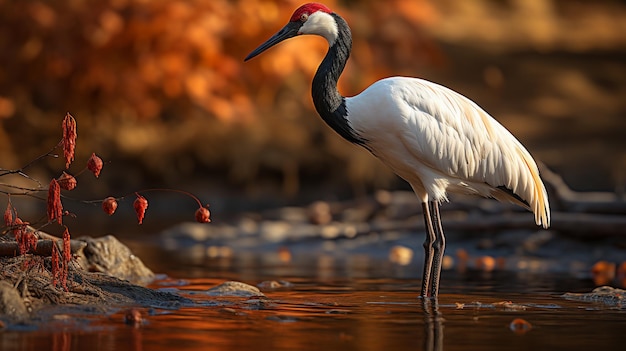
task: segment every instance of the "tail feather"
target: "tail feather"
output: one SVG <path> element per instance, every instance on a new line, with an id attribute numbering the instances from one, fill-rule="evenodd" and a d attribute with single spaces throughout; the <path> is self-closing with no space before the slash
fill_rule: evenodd
<path id="1" fill-rule="evenodd" d="M 518 152 L 522 158 L 530 174 L 533 185 L 531 188 L 532 193 L 527 201 L 531 210 L 535 216 L 535 221 L 537 225 L 540 225 L 547 229 L 550 225 L 550 208 L 546 189 L 539 175 L 539 171 L 537 165 L 528 152 L 523 148 L 518 150 Z"/>

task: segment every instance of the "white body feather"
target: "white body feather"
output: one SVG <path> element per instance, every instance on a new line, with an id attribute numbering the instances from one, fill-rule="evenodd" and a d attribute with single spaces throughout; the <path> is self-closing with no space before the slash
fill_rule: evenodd
<path id="1" fill-rule="evenodd" d="M 528 203 L 535 216 L 536 223 L 547 228 L 550 222 L 550 212 L 546 190 L 540 178 L 536 163 L 528 152 L 512 134 L 471 100 L 445 87 L 418 78 L 394 77 L 378 81 L 356 96 L 346 99 L 349 125 L 365 140 L 370 150 L 397 174 L 410 184 L 422 202 L 433 200 L 442 201 L 447 200 L 447 192 L 476 194 L 529 207 L 498 186 L 505 187 Z"/>

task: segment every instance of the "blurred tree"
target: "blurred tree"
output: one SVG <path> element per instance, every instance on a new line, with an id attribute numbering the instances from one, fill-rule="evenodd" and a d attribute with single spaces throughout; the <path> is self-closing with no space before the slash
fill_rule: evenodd
<path id="1" fill-rule="evenodd" d="M 310 96 L 310 81 L 327 48 L 320 38 L 308 38 L 286 43 L 243 65 L 244 56 L 280 28 L 303 0 L 107 0 L 95 2 L 84 0 L 0 0 L 0 167 L 14 168 L 38 155 L 41 144 L 54 145 L 52 130 L 69 110 L 76 118 L 81 130 L 77 159 L 87 159 L 93 150 L 106 159 L 134 166 L 121 169 L 120 179 L 175 181 L 214 174 L 223 184 L 254 185 L 261 177 L 281 181 L 286 192 L 296 192 L 301 181 L 345 178 L 358 187 L 386 182 L 393 176 L 369 155 L 341 140 L 315 115 Z M 570 62 L 557 55 L 551 58 L 515 55 L 521 53 L 543 55 L 550 52 L 592 53 L 597 50 L 624 52 L 624 6 L 613 0 L 594 2 L 574 2 L 550 0 L 483 0 L 471 2 L 419 0 L 324 0 L 327 5 L 347 18 L 354 33 L 353 55 L 339 84 L 343 95 L 353 95 L 379 78 L 392 75 L 424 76 L 451 87 L 481 103 L 519 137 L 554 139 L 555 131 L 566 137 L 562 128 L 546 128 L 548 123 L 560 124 L 558 117 L 578 122 L 580 133 L 622 133 L 614 118 L 624 109 L 621 61 L 608 55 L 579 57 Z M 562 161 L 561 153 L 543 154 L 554 164 Z M 578 62 L 591 58 L 586 67 Z M 594 119 L 583 118 L 592 112 Z"/>
<path id="2" fill-rule="evenodd" d="M 259 0 L 168 1 L 112 0 L 96 2 L 76 0 L 72 1 L 0 1 L 0 83 L 0 130 L 3 167 L 14 167 L 40 151 L 35 145 L 53 142 L 47 139 L 66 111 L 72 111 L 81 127 L 79 157 L 87 158 L 89 150 L 100 150 L 104 158 L 136 160 L 145 170 L 161 177 L 177 179 L 191 175 L 198 165 L 224 170 L 234 182 L 251 182 L 266 169 L 282 175 L 289 191 L 297 191 L 300 168 L 321 172 L 330 164 L 345 167 L 354 178 L 366 182 L 381 176 L 362 165 L 374 161 L 355 152 L 340 141 L 316 118 L 309 95 L 311 77 L 326 50 L 326 42 L 314 39 L 278 47 L 266 57 L 243 66 L 242 58 L 283 24 L 300 1 L 292 0 L 273 1 Z M 435 15 L 425 1 L 395 0 L 382 6 L 378 1 L 349 2 L 345 8 L 333 0 L 327 0 L 327 5 L 347 16 L 360 34 L 356 36 L 356 57 L 349 70 L 358 72 L 341 81 L 341 88 L 347 94 L 358 92 L 359 88 L 391 72 L 388 66 L 414 65 L 405 57 L 415 57 L 425 41 L 407 41 L 397 47 L 397 36 Z M 383 32 L 371 31 L 371 21 L 382 24 Z M 378 46 L 384 50 L 373 51 Z"/>

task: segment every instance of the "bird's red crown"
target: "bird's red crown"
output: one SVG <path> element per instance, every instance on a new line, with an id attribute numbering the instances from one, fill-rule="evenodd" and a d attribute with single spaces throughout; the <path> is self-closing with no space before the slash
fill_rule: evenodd
<path id="1" fill-rule="evenodd" d="M 308 15 L 307 16 L 318 11 L 329 13 L 333 13 L 329 8 L 322 4 L 318 3 L 306 3 L 295 10 L 289 22 L 294 22 L 302 20 L 302 14 Z"/>

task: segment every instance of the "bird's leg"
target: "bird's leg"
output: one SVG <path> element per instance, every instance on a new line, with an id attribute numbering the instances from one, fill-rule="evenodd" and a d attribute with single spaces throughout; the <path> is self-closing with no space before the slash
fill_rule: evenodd
<path id="1" fill-rule="evenodd" d="M 445 236 L 442 228 L 438 201 L 431 201 L 429 205 L 430 209 L 430 214 L 432 217 L 431 221 L 434 231 L 436 237 L 432 245 L 433 253 L 430 283 L 431 285 L 430 290 L 431 296 L 436 297 L 438 294 L 441 270 L 442 268 L 442 262 L 445 250 Z"/>
<path id="2" fill-rule="evenodd" d="M 422 203 L 426 232 L 426 237 L 423 245 L 425 253 L 424 266 L 424 270 L 422 280 L 421 297 L 430 297 L 432 292 L 431 285 L 433 262 L 433 246 L 436 239 L 436 235 L 433 224 L 428 202 Z"/>

